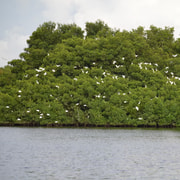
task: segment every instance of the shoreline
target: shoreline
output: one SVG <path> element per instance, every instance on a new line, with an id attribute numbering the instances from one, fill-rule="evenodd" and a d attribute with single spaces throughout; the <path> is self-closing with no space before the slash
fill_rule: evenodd
<path id="1" fill-rule="evenodd" d="M 102 125 L 84 124 L 45 124 L 41 125 L 37 123 L 7 123 L 9 122 L 3 123 L 1 121 L 0 126 L 1 127 L 47 127 L 51 128 L 55 127 L 64 128 L 158 128 L 169 128 L 167 129 L 179 128 L 179 126 L 171 125 L 158 125 L 158 126 L 151 124 L 153 125 L 143 125 L 145 124 L 135 125 L 124 124 L 118 125 Z"/>

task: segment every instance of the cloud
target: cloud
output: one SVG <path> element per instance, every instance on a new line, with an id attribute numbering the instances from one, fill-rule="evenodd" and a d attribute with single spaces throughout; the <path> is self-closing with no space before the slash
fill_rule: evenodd
<path id="1" fill-rule="evenodd" d="M 43 16 L 49 21 L 55 21 L 61 23 L 71 23 L 73 19 L 74 12 L 76 8 L 75 5 L 75 0 L 65 0 L 67 1 L 61 0 L 39 0 L 44 3 L 46 8 L 43 12 Z"/>
<path id="2" fill-rule="evenodd" d="M 175 27 L 175 37 L 180 37 L 180 24 L 178 18 L 180 15 L 179 6 L 180 8 L 180 0 L 135 0 L 66 0 L 13 0 L 13 2 L 10 6 L 9 3 L 5 1 L 0 2 L 2 6 L 1 7 L 1 13 L 2 27 L 0 31 L 0 66 L 4 65 L 8 62 L 4 60 L 6 59 L 10 60 L 18 58 L 19 53 L 21 53 L 26 46 L 26 41 L 31 33 L 36 29 L 38 25 L 46 21 L 53 21 L 57 23 L 67 24 L 70 23 L 75 23 L 84 29 L 86 22 L 94 22 L 99 19 L 105 22 L 109 27 L 118 29 L 123 30 L 130 30 L 135 29 L 139 26 L 143 26 L 146 30 L 152 25 L 163 28 L 166 26 L 171 27 Z M 6 21 L 4 21 L 4 17 L 6 17 Z"/>
<path id="3" fill-rule="evenodd" d="M 19 58 L 19 54 L 24 51 L 22 50 L 27 46 L 26 41 L 28 38 L 28 36 L 26 35 L 22 35 L 21 33 L 21 29 L 19 27 L 15 27 L 10 30 L 6 31 L 5 36 L 3 40 L 0 40 L 0 66 L 2 67 L 8 64 L 7 63 L 7 62 L 12 60 L 13 59 Z"/>
<path id="4" fill-rule="evenodd" d="M 147 28 L 151 27 L 149 25 L 154 25 L 158 27 L 164 27 L 166 26 L 175 27 L 180 34 L 180 28 L 178 18 L 176 18 L 180 16 L 179 5 L 180 7 L 180 1 L 176 0 L 169 1 L 169 0 L 136 0 L 138 1 L 130 0 L 79 0 L 41 0 L 41 2 L 45 3 L 46 8 L 43 13 L 44 17 L 49 20 L 61 23 L 71 23 L 75 22 L 79 26 L 83 27 L 87 21 L 95 22 L 97 19 L 101 19 L 111 27 L 121 29 L 131 30 L 132 28 L 136 28 L 141 25 Z"/>

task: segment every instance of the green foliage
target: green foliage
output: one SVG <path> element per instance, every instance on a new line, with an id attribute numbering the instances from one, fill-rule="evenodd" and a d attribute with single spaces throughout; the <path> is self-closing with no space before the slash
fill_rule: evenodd
<path id="1" fill-rule="evenodd" d="M 174 29 L 167 27 L 163 29 L 152 26 L 147 31 L 142 27 L 129 31 L 114 31 L 99 19 L 96 23 L 86 22 L 85 32 L 75 24 L 56 24 L 52 22 L 47 22 L 39 26 L 32 34 L 27 41 L 28 45 L 24 52 L 20 54 L 20 59 L 15 59 L 9 62 L 9 66 L 0 69 L 0 124 L 17 125 L 70 126 L 158 126 L 180 126 L 180 94 L 180 61 L 179 57 L 180 49 L 180 39 L 174 40 L 173 35 Z"/>
<path id="2" fill-rule="evenodd" d="M 112 31 L 103 21 L 99 20 L 94 23 L 90 22 L 88 22 L 86 24 L 86 29 L 87 37 L 95 38 L 98 37 L 105 37 L 110 34 L 112 34 Z"/>

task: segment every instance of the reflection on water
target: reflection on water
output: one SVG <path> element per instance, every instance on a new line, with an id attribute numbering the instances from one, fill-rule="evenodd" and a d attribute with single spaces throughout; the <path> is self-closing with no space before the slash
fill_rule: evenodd
<path id="1" fill-rule="evenodd" d="M 180 147 L 180 131 L 170 130 L 127 129 L 77 129 L 55 128 L 16 128 L 0 127 L 0 176 L 2 180 L 28 180 L 32 179 L 41 180 L 57 180 L 61 179 L 66 180 L 72 179 L 83 180 L 95 179 L 99 180 L 104 179 L 110 179 L 114 180 L 125 179 L 129 180 L 134 179 L 173 179 L 171 180 L 180 179 L 180 155 L 179 151 Z"/>

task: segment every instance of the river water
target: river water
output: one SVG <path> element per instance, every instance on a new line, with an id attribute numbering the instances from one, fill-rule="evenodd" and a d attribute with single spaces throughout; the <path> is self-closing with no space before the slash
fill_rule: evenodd
<path id="1" fill-rule="evenodd" d="M 159 130 L 153 129 L 86 129 L 64 128 L 28 128 L 6 127 L 0 127 L 0 179 L 5 180 L 89 180 L 127 180 L 141 179 L 144 180 L 161 179 L 174 180 L 180 180 L 180 131 L 163 129 Z"/>

